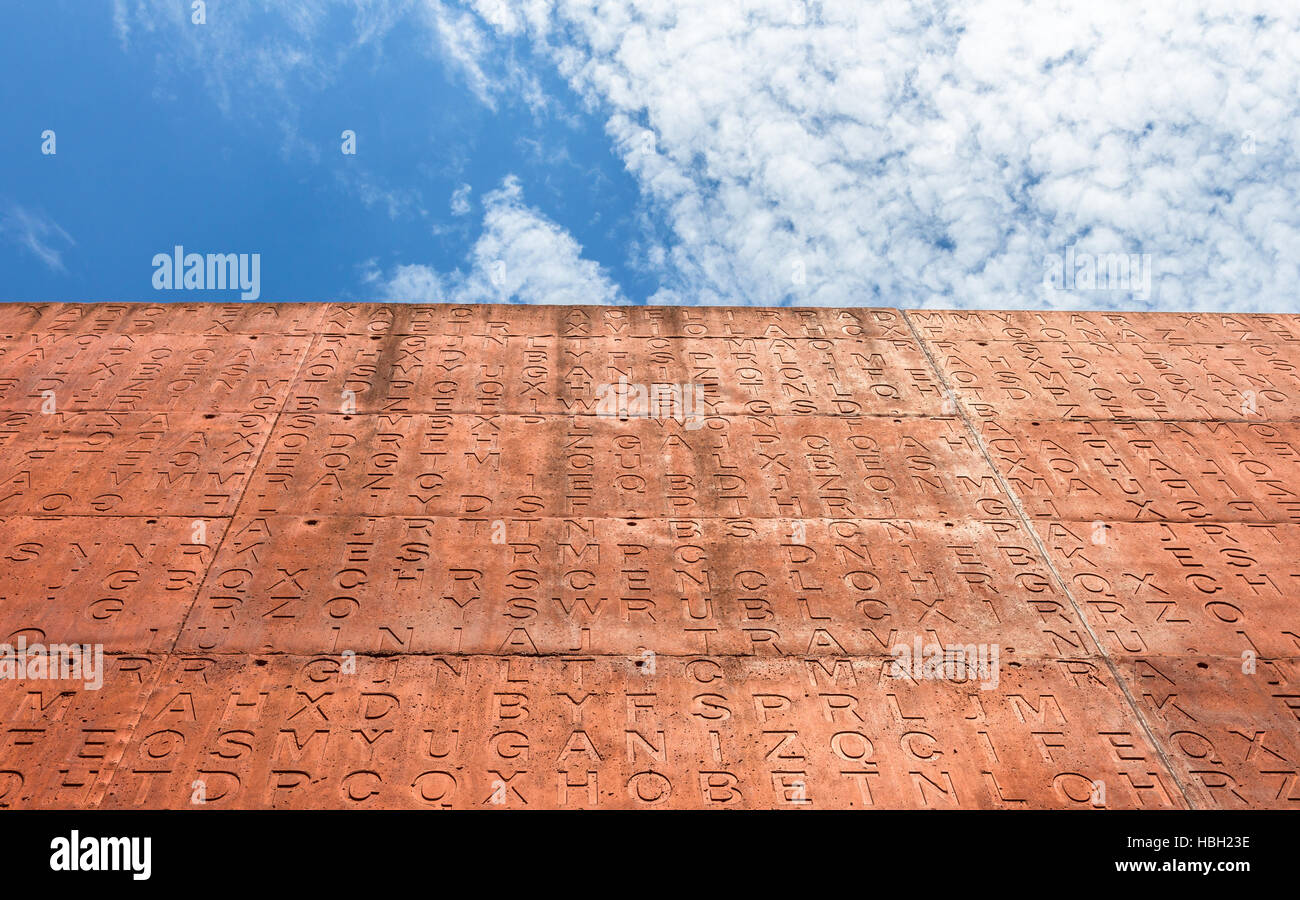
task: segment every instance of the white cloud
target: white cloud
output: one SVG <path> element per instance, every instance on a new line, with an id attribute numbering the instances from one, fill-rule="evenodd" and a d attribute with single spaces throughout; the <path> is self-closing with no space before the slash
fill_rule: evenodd
<path id="1" fill-rule="evenodd" d="M 625 303 L 620 292 L 596 262 L 583 258 L 581 246 L 567 231 L 525 203 L 519 181 L 511 175 L 499 189 L 485 195 L 483 229 L 470 254 L 467 269 L 444 274 L 427 266 L 415 264 L 401 265 L 386 274 L 370 263 L 362 276 L 376 299 L 415 302 L 501 302 L 574 304 Z"/>
<path id="2" fill-rule="evenodd" d="M 504 46 L 491 26 L 498 26 L 503 34 L 512 35 L 515 31 L 513 15 L 502 2 L 484 4 L 483 13 L 489 18 L 485 21 L 471 11 L 444 0 L 423 0 L 425 16 L 435 38 L 437 55 L 444 60 L 452 71 L 459 73 L 477 99 L 491 110 L 497 110 L 500 97 L 508 95 L 522 100 L 536 117 L 551 109 L 552 105 L 535 74 L 522 65 L 510 47 Z"/>
<path id="3" fill-rule="evenodd" d="M 1155 9 L 1121 0 L 983 0 L 868 4 L 855 0 L 602 0 L 528 0 L 503 10 L 500 0 L 474 0 L 484 24 L 508 36 L 524 32 L 607 120 L 607 130 L 652 204 L 673 230 L 660 299 L 687 302 L 1031 306 L 1137 306 L 1135 296 L 1043 291 L 1044 259 L 1073 245 L 1092 253 L 1150 253 L 1156 270 L 1152 304 L 1167 308 L 1294 309 L 1300 246 L 1300 120 L 1297 116 L 1300 9 L 1290 0 L 1198 0 Z"/>
<path id="4" fill-rule="evenodd" d="M 75 247 L 74 239 L 51 218 L 41 212 L 31 211 L 18 204 L 11 204 L 0 218 L 0 235 L 6 238 L 34 255 L 51 270 L 60 273 L 65 271 L 61 250 L 55 245 L 64 244 Z"/>
<path id="5" fill-rule="evenodd" d="M 389 275 L 382 273 L 371 259 L 363 268 L 363 282 L 371 287 L 381 299 L 398 302 L 446 302 L 447 296 L 443 278 L 429 266 L 415 264 L 398 265 Z"/>
<path id="6" fill-rule="evenodd" d="M 208 78 L 223 108 L 232 109 L 234 95 L 292 106 L 299 89 L 327 83 L 348 52 L 376 44 L 402 20 L 428 28 L 430 49 L 449 64 L 480 102 L 494 110 L 509 96 L 557 117 L 564 114 L 521 52 L 530 45 L 602 118 L 614 148 L 641 186 L 646 211 L 667 229 L 661 247 L 628 246 L 629 264 L 655 267 L 663 302 L 1008 307 L 1137 307 L 1142 299 L 1128 294 L 1045 290 L 1046 260 L 1067 252 L 1150 254 L 1155 273 L 1150 306 L 1168 309 L 1293 310 L 1300 273 L 1300 62 L 1300 8 L 1291 0 L 1191 0 L 1152 8 L 1126 0 L 902 0 L 884 5 L 838 0 L 353 0 L 354 37 L 341 48 L 322 39 L 331 0 L 309 0 L 275 12 L 282 27 L 262 28 L 266 8 L 249 0 L 225 2 L 205 31 L 188 25 L 188 5 L 164 0 L 114 0 L 113 25 L 123 43 L 170 23 L 169 41 Z M 573 240 L 539 213 L 508 200 L 530 235 Z M 451 290 L 469 285 L 482 262 L 477 258 Z M 509 229 L 502 220 L 479 241 L 484 247 Z M 576 264 L 571 269 L 586 287 L 591 273 Z M 565 292 L 541 276 L 551 297 Z M 302 143 L 290 126 L 285 146 Z"/>
<path id="7" fill-rule="evenodd" d="M 463 216 L 468 214 L 471 210 L 470 196 L 472 192 L 471 186 L 467 184 L 462 184 L 452 193 L 450 201 L 450 207 L 451 211 L 454 216 Z"/>
<path id="8" fill-rule="evenodd" d="M 488 57 L 491 44 L 491 36 L 472 13 L 450 7 L 439 0 L 427 0 L 426 6 L 430 24 L 445 58 L 462 72 L 471 91 L 487 106 L 495 109 L 496 86 L 483 67 Z"/>

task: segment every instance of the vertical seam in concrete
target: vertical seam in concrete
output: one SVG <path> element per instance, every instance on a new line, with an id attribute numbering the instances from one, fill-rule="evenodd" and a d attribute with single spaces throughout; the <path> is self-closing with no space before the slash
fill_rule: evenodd
<path id="1" fill-rule="evenodd" d="M 210 562 L 197 588 L 192 602 L 171 645 L 164 654 L 169 657 L 174 653 L 177 644 L 186 627 L 211 572 L 237 519 L 248 489 L 253 479 L 261 459 L 272 440 L 279 421 L 296 385 L 301 369 L 317 342 L 323 335 L 319 334 L 314 336 L 307 343 L 305 350 L 290 379 L 284 397 L 271 422 L 266 434 L 266 438 L 253 463 L 235 501 L 235 507 L 228 518 L 229 523 L 215 549 Z"/>
<path id="2" fill-rule="evenodd" d="M 995 463 L 981 435 L 952 389 L 925 341 L 906 310 L 900 311 L 912 335 L 939 382 L 946 398 L 952 400 L 958 418 L 962 420 L 997 482 L 1009 499 L 1020 522 L 1073 609 L 1082 627 L 1093 641 L 1097 652 L 1101 656 L 1161 763 L 1189 809 L 1197 808 L 1178 776 L 1164 749 L 1140 709 L 1123 676 L 1088 622 L 1065 580 L 1057 569 L 1047 547 L 1040 537 L 1018 496 L 1012 489 Z"/>
<path id="3" fill-rule="evenodd" d="M 227 519 L 228 524 L 212 554 L 211 560 L 198 583 L 192 602 L 184 617 L 171 644 L 159 654 L 160 663 L 153 682 L 144 692 L 142 705 L 135 719 L 129 727 L 121 755 L 113 768 L 112 773 L 99 792 L 94 807 L 100 806 L 124 767 L 124 758 L 131 745 L 144 714 L 157 690 L 166 667 L 175 654 L 175 649 L 199 599 L 227 538 L 231 533 L 244 498 L 262 457 L 273 436 L 279 420 L 291 396 L 301 369 L 321 335 L 317 334 L 307 341 L 303 354 L 290 379 L 283 399 L 273 418 L 267 431 L 265 440 L 248 472 L 248 476 L 241 487 L 234 508 L 228 517 L 222 516 L 204 517 L 211 519 Z"/>
<path id="4" fill-rule="evenodd" d="M 133 721 L 128 726 L 118 754 L 114 760 L 107 778 L 95 788 L 90 808 L 99 808 L 122 770 L 127 751 L 131 748 L 141 721 L 149 702 L 152 698 L 159 682 L 169 654 L 164 654 L 160 657 L 163 661 L 151 675 L 149 682 L 141 691 L 142 705 Z"/>

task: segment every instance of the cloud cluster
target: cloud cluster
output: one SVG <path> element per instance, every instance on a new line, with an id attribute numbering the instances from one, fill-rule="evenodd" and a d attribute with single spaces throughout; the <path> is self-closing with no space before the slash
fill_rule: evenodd
<path id="1" fill-rule="evenodd" d="M 1300 10 L 1293 0 L 1194 0 L 1148 5 L 1116 0 L 600 0 L 305 0 L 286 12 L 244 0 L 226 2 L 201 35 L 185 22 L 189 5 L 160 0 L 115 0 L 114 20 L 124 45 L 136 31 L 173 20 L 183 31 L 179 47 L 209 79 L 224 109 L 243 84 L 289 103 L 298 88 L 326 82 L 344 54 L 376 43 L 395 26 L 424 28 L 431 48 L 490 110 L 509 95 L 541 115 L 568 115 L 542 88 L 541 65 L 562 76 L 604 124 L 612 145 L 640 185 L 644 217 L 656 222 L 657 243 L 625 248 L 634 268 L 652 260 L 659 286 L 654 302 L 693 303 L 1293 310 L 1300 269 Z M 518 183 L 508 181 L 493 201 L 483 197 L 484 231 L 463 273 L 440 274 L 417 264 L 369 276 L 388 291 L 538 298 L 584 296 L 592 303 L 619 293 L 559 225 L 522 203 Z M 1063 259 L 1115 260 L 1141 258 L 1151 290 L 1106 289 L 1059 272 Z M 339 9 L 350 9 L 355 26 L 345 47 L 324 40 L 322 22 Z M 483 265 L 506 257 L 506 277 L 492 281 Z M 469 213 L 468 193 L 452 197 L 452 216 Z M 512 259 L 539 272 L 515 271 Z"/>
<path id="2" fill-rule="evenodd" d="M 606 120 L 607 131 L 653 207 L 670 226 L 660 302 L 883 304 L 915 306 L 1139 306 L 1143 299 L 1126 293 L 1046 289 L 1044 261 L 1067 254 L 1150 254 L 1155 275 L 1149 305 L 1170 309 L 1294 310 L 1300 246 L 1299 8 L 1290 0 L 1201 0 L 1147 6 L 1120 0 L 915 0 L 878 4 L 849 0 L 521 0 L 472 0 L 479 17 L 507 40 L 526 35 Z"/>
<path id="3" fill-rule="evenodd" d="M 472 187 L 468 184 L 463 183 L 453 191 L 450 200 L 450 209 L 453 216 L 461 216 L 468 215 L 472 209 L 470 198 L 472 194 Z"/>
<path id="4" fill-rule="evenodd" d="M 423 264 L 405 264 L 383 272 L 372 262 L 364 268 L 363 279 L 375 300 L 414 302 L 496 302 L 590 304 L 626 302 L 621 293 L 596 262 L 583 258 L 581 246 L 567 231 L 525 203 L 519 180 L 511 176 L 496 190 L 484 195 L 483 230 L 472 249 L 466 269 L 443 273 Z"/>

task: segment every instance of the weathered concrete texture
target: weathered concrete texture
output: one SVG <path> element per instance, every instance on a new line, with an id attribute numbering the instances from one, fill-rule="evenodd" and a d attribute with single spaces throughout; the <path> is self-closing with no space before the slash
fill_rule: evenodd
<path id="1" fill-rule="evenodd" d="M 674 656 L 855 657 L 887 654 L 899 632 L 937 634 L 944 643 L 982 643 L 992 632 L 1001 635 L 1004 662 L 1050 657 L 1058 648 L 1049 624 L 1078 630 L 1078 621 L 1022 526 L 895 519 L 500 519 L 492 523 L 444 517 L 252 516 L 236 520 L 176 646 L 191 651 L 309 653 L 327 648 L 370 653 L 567 654 L 627 655 L 645 649 Z"/>
<path id="2" fill-rule="evenodd" d="M 227 517 L 232 515 L 279 412 L 210 413 L 170 412 L 59 412 L 54 394 L 55 412 L 0 412 L 0 449 L 4 462 L 0 485 L 0 515 L 20 514 L 143 516 L 167 514 L 194 517 Z"/>
<path id="3" fill-rule="evenodd" d="M 1196 521 L 1300 522 L 1300 423 L 1255 419 L 1237 421 L 993 421 L 980 423 L 977 428 L 998 470 L 1031 518 L 1116 521 Z"/>
<path id="4" fill-rule="evenodd" d="M 458 517 L 487 522 L 505 517 L 554 516 L 662 518 L 759 518 L 792 517 L 889 518 L 909 515 L 960 520 L 974 516 L 1006 516 L 1010 506 L 976 441 L 959 419 L 762 415 L 706 416 L 693 431 L 676 421 L 594 415 L 414 414 L 345 415 L 285 413 L 280 417 L 245 494 L 244 511 L 261 514 L 296 512 Z"/>
<path id="5" fill-rule="evenodd" d="M 261 335 L 185 335 L 183 342 L 168 334 L 126 335 L 24 333 L 5 339 L 0 357 L 0 410 L 45 411 L 52 396 L 58 411 L 246 413 L 278 410 L 312 338 L 301 336 Z"/>
<path id="6" fill-rule="evenodd" d="M 0 805 L 13 807 L 812 808 L 917 807 L 1300 807 L 1300 317 L 801 309 L 262 304 L 13 304 L 0 306 L 0 641 L 33 650 L 63 643 L 103 647 L 103 677 L 17 668 L 0 655 Z"/>

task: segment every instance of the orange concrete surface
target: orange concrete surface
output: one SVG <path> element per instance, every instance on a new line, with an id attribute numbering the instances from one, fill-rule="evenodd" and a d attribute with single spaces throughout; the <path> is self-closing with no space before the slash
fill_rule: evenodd
<path id="1" fill-rule="evenodd" d="M 1299 808 L 1300 787 L 1300 316 L 808 309 L 189 303 L 183 304 L 0 304 L 0 806 L 19 808 Z M 32 665 L 59 644 L 78 671 Z"/>

